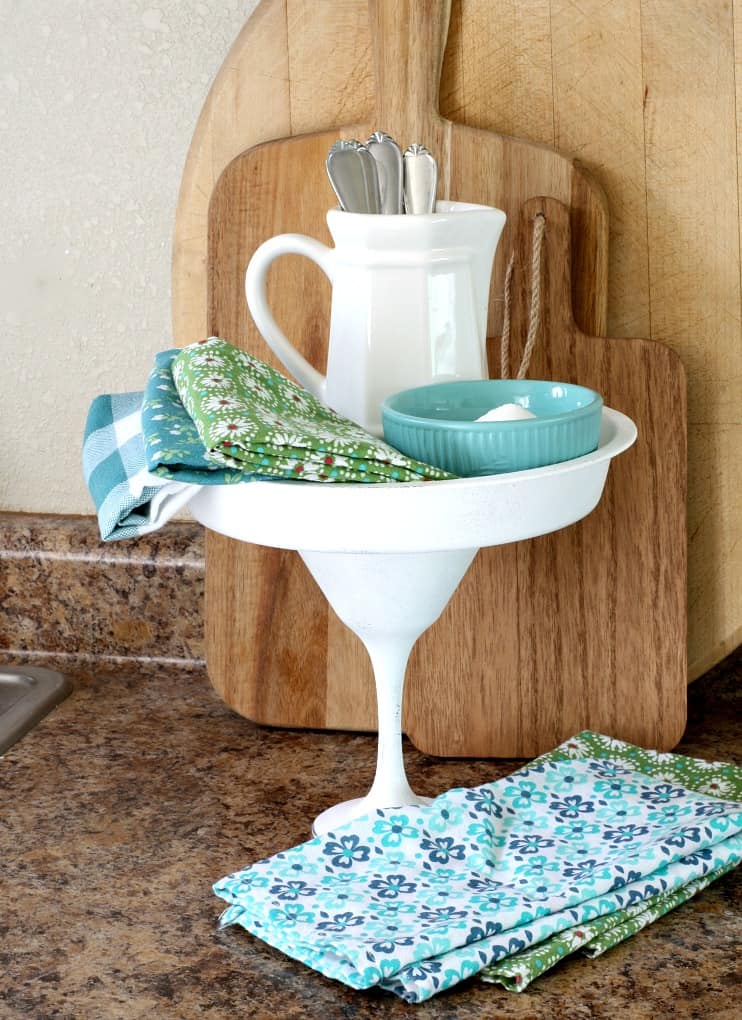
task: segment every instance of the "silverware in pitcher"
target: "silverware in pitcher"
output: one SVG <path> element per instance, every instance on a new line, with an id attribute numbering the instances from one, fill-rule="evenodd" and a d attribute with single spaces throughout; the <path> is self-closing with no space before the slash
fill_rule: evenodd
<path id="1" fill-rule="evenodd" d="M 432 213 L 435 208 L 438 174 L 436 160 L 427 148 L 418 144 L 410 144 L 403 157 L 399 147 L 392 137 L 381 131 L 374 131 L 365 146 L 356 140 L 338 140 L 330 148 L 326 161 L 327 174 L 342 209 L 353 213 L 416 214 Z"/>
<path id="2" fill-rule="evenodd" d="M 326 161 L 326 168 L 329 179 L 343 211 L 358 213 L 381 213 L 382 207 L 376 161 L 367 147 L 356 140 L 339 140 L 330 148 Z"/>
<path id="3" fill-rule="evenodd" d="M 405 151 L 403 159 L 404 167 L 404 211 L 409 214 L 418 214 L 433 213 L 435 206 L 438 174 L 436 161 L 428 149 L 421 145 L 413 144 Z"/>

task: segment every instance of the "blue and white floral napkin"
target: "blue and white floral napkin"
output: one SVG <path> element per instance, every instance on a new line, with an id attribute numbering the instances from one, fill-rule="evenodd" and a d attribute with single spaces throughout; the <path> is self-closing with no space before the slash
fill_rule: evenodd
<path id="1" fill-rule="evenodd" d="M 546 953 L 527 962 L 532 947 L 549 946 L 558 959 L 558 938 L 598 919 L 631 920 L 639 904 L 651 911 L 654 898 L 695 891 L 742 860 L 742 804 L 718 796 L 738 792 L 742 770 L 670 755 L 657 755 L 599 735 L 584 733 L 508 777 L 471 789 L 454 789 L 436 798 L 430 806 L 382 810 L 221 879 L 213 890 L 230 905 L 221 917 L 222 925 L 237 924 L 292 957 L 357 989 L 380 986 L 417 1003 L 480 972 L 517 990 L 528 982 L 517 972 L 497 975 L 500 961 L 526 959 L 523 972 L 529 981 L 552 962 Z"/>

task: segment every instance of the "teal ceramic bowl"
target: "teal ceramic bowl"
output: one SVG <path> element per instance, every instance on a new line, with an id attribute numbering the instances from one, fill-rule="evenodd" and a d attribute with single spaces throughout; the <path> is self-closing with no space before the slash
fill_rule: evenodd
<path id="1" fill-rule="evenodd" d="M 385 440 L 403 453 L 463 477 L 479 476 L 524 470 L 565 461 L 592 452 L 598 446 L 603 401 L 599 394 L 579 385 L 549 381 L 492 379 L 477 381 L 455 381 L 428 385 L 396 393 L 382 402 L 382 417 Z M 476 422 L 476 418 L 505 403 L 517 404 L 536 415 L 532 420 Z"/>

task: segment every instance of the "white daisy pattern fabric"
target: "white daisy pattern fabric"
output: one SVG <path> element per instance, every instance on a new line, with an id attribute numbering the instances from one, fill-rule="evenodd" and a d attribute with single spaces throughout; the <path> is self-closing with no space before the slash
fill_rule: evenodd
<path id="1" fill-rule="evenodd" d="M 172 362 L 172 376 L 182 403 L 195 424 L 209 460 L 215 465 L 240 470 L 246 478 L 251 476 L 321 482 L 423 482 L 454 477 L 440 469 L 411 459 L 336 413 L 262 361 L 216 336 L 182 349 Z"/>

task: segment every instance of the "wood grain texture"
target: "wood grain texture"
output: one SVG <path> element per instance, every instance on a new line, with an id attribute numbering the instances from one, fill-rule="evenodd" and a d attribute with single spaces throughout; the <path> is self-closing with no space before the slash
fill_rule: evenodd
<path id="1" fill-rule="evenodd" d="M 620 4 L 630 31 L 612 23 L 612 7 L 596 0 L 515 4 L 510 0 L 453 0 L 450 33 L 442 73 L 441 113 L 474 126 L 515 133 L 559 148 L 584 163 L 603 185 L 611 208 L 610 330 L 616 337 L 647 332 L 649 282 L 642 287 L 643 268 L 651 257 L 668 279 L 683 272 L 687 257 L 663 239 L 690 207 L 697 210 L 694 228 L 699 240 L 697 279 L 713 278 L 717 264 L 715 240 L 724 203 L 718 199 L 718 175 L 740 188 L 739 160 L 730 168 L 728 158 L 716 162 L 716 148 L 727 155 L 730 122 L 742 153 L 742 15 L 739 1 L 680 5 L 636 3 Z M 206 293 L 206 198 L 229 157 L 257 141 L 291 130 L 309 130 L 359 118 L 373 106 L 373 75 L 365 0 L 264 0 L 236 42 L 205 105 L 186 164 L 175 232 L 173 306 L 176 341 L 183 344 L 204 332 Z M 711 666 L 742 638 L 741 490 L 739 466 L 742 431 L 739 413 L 739 279 L 726 271 L 711 300 L 702 285 L 653 291 L 649 335 L 670 342 L 688 365 L 691 397 L 689 502 L 690 679 Z M 664 152 L 671 173 L 649 190 L 645 166 Z M 686 323 L 676 336 L 656 333 L 667 306 Z M 741 193 L 736 191 L 721 232 L 738 230 Z M 655 209 L 655 232 L 641 239 L 649 205 Z M 319 66 L 324 80 L 331 74 L 334 87 L 320 96 Z M 283 111 L 260 133 L 275 100 Z M 273 27 L 258 40 L 257 17 Z M 732 366 L 705 376 L 706 364 Z M 713 417 L 721 405 L 728 410 L 723 423 Z M 736 118 L 729 101 L 735 83 Z M 730 61 L 737 67 L 736 81 L 730 75 Z M 230 100 L 248 94 L 250 103 Z M 661 110 L 652 104 L 661 95 Z"/>
<path id="2" fill-rule="evenodd" d="M 690 547 L 689 651 L 694 676 L 708 663 L 709 635 L 716 633 L 712 648 L 739 637 L 742 620 L 742 527 L 741 472 L 742 420 L 740 390 L 742 379 L 742 297 L 740 289 L 740 220 L 735 90 L 734 29 L 731 6 L 722 0 L 683 0 L 671 6 L 656 0 L 642 0 L 642 33 L 646 99 L 645 120 L 651 335 L 682 354 L 688 374 L 689 470 L 694 481 L 688 500 L 688 527 Z"/>
<path id="3" fill-rule="evenodd" d="M 409 669 L 406 728 L 418 746 L 435 754 L 531 755 L 586 725 L 666 748 L 680 737 L 684 716 L 684 614 L 661 613 L 662 640 L 676 650 L 674 662 L 645 616 L 619 648 L 610 628 L 619 625 L 616 558 L 645 548 L 648 539 L 613 527 L 587 543 L 572 534 L 547 544 L 483 551 L 441 620 L 416 646 Z M 575 235 L 575 262 L 581 273 L 578 295 L 583 318 L 604 325 L 607 222 L 603 196 L 571 162 L 550 149 L 444 120 L 434 106 L 446 24 L 431 17 L 420 22 L 429 34 L 424 61 L 404 60 L 394 35 L 400 5 L 373 4 L 372 45 L 377 72 L 376 121 L 260 145 L 234 159 L 215 186 L 209 218 L 209 331 L 242 338 L 245 347 L 276 364 L 248 317 L 241 294 L 245 261 L 258 244 L 277 233 L 300 230 L 328 242 L 323 213 L 333 199 L 324 175 L 323 157 L 338 132 L 363 137 L 381 122 L 403 140 L 420 137 L 436 151 L 442 163 L 441 196 L 501 205 L 510 216 L 509 238 L 500 254 L 490 318 L 497 329 L 504 262 L 516 237 L 521 207 L 531 194 L 546 190 L 562 201 L 552 235 L 563 246 L 551 255 L 561 285 L 544 323 L 553 351 L 565 349 L 564 378 L 575 378 L 575 366 L 565 369 L 578 332 L 572 321 L 571 224 Z M 361 645 L 334 617 L 296 556 L 237 544 L 209 573 L 209 665 L 213 683 L 234 707 L 258 721 L 271 724 L 368 728 L 374 724 L 370 670 Z M 276 266 L 269 281 L 270 302 L 287 335 L 318 368 L 324 367 L 329 290 L 316 268 L 300 259 L 286 259 Z M 621 700 L 606 696 L 603 688 L 622 691 L 619 670 L 635 684 L 639 649 L 652 691 L 640 722 L 620 713 Z M 676 610 L 678 588 L 684 593 L 684 574 L 670 562 L 672 605 Z M 564 560 L 585 577 L 580 585 L 569 575 L 566 589 L 558 565 Z M 234 682 L 234 663 L 249 653 L 253 669 Z M 311 661 L 300 662 L 296 651 L 311 641 Z M 596 359 L 603 364 L 603 341 L 595 341 Z M 609 394 L 612 379 L 603 375 L 600 389 Z M 684 453 L 684 431 L 679 428 L 676 441 Z M 250 596 L 239 589 L 249 576 Z M 683 399 L 675 407 L 682 423 Z M 682 491 L 678 509 L 682 530 Z"/>
<path id="4" fill-rule="evenodd" d="M 644 745 L 671 747 L 684 728 L 685 648 L 685 381 L 683 367 L 671 348 L 645 340 L 615 340 L 590 337 L 575 327 L 571 313 L 569 211 L 559 202 L 535 199 L 525 204 L 518 219 L 513 316 L 513 360 L 517 365 L 527 328 L 533 218 L 540 211 L 546 215 L 541 281 L 543 315 L 529 376 L 579 381 L 603 393 L 609 405 L 625 410 L 637 423 L 640 437 L 630 452 L 613 462 L 602 502 L 587 519 L 559 533 L 486 553 L 493 574 L 501 578 L 499 603 L 482 606 L 476 641 L 492 659 L 491 672 L 482 680 L 470 672 L 465 656 L 452 670 L 448 686 L 436 691 L 442 718 L 453 723 L 436 745 L 418 734 L 427 691 L 413 679 L 409 689 L 408 732 L 415 744 L 434 754 L 451 745 L 451 734 L 461 734 L 462 745 L 486 755 L 496 730 L 498 745 L 513 741 L 510 713 L 517 703 L 519 753 L 532 755 L 584 727 L 603 729 Z M 422 638 L 420 654 L 424 656 L 429 635 Z M 445 613 L 456 614 L 455 602 Z"/>
<path id="5" fill-rule="evenodd" d="M 550 0 L 533 0 L 525 4 L 516 0 L 462 0 L 460 7 L 462 42 L 466 58 L 461 67 L 461 99 L 457 109 L 442 108 L 444 113 L 459 122 L 540 143 L 555 145 L 552 42 L 550 28 Z"/>
<path id="6" fill-rule="evenodd" d="M 333 125 L 352 124 L 366 119 L 374 101 L 374 79 L 369 20 L 367 4 L 356 0 L 334 0 L 330 3 L 311 0 L 287 0 L 288 50 L 291 81 L 291 134 L 296 135 L 325 129 Z M 275 138 L 290 132 L 273 132 Z"/>
<path id="7" fill-rule="evenodd" d="M 608 273 L 608 336 L 650 336 L 646 193 L 643 108 L 644 99 L 640 0 L 625 0 L 620 4 L 607 4 L 594 0 L 575 4 L 569 0 L 551 0 L 551 34 L 555 120 L 554 145 L 563 152 L 579 152 L 579 160 L 588 166 L 610 197 L 610 257 Z"/>
<path id="8" fill-rule="evenodd" d="M 196 126 L 181 180 L 174 230 L 172 261 L 172 313 L 174 342 L 181 347 L 206 333 L 206 278 L 208 205 L 215 182 L 227 164 L 244 149 L 259 142 L 291 131 L 287 27 L 284 0 L 271 0 L 258 6 L 235 41 L 212 85 Z"/>
<path id="9" fill-rule="evenodd" d="M 442 115 L 461 123 L 550 145 L 584 164 L 605 190 L 610 209 L 609 333 L 617 337 L 645 335 L 672 345 L 688 368 L 690 404 L 689 495 L 689 677 L 700 675 L 742 640 L 742 518 L 740 380 L 739 212 L 742 207 L 742 3 L 719 0 L 676 4 L 663 0 L 629 0 L 616 6 L 600 0 L 537 0 L 524 4 L 508 0 L 453 0 L 440 97 Z M 230 159 L 246 148 L 268 138 L 366 120 L 373 108 L 374 79 L 366 0 L 263 0 L 235 43 L 205 103 L 184 170 L 174 238 L 173 311 L 175 343 L 188 343 L 206 331 L 207 202 L 215 181 Z M 578 291 L 583 269 L 574 263 L 574 286 Z"/>

